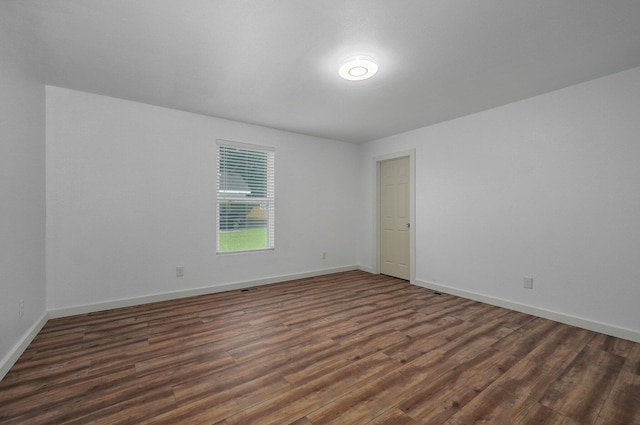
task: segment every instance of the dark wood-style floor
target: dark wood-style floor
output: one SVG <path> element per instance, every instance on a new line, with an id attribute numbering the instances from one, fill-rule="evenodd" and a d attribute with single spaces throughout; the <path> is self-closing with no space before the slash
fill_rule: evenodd
<path id="1" fill-rule="evenodd" d="M 640 344 L 581 329 L 409 285 L 398 279 L 355 271 L 254 288 L 58 319 L 50 320 L 0 384 L 0 423 L 5 424 L 273 424 L 317 425 L 322 424 L 502 424 L 625 425 L 640 424 Z"/>

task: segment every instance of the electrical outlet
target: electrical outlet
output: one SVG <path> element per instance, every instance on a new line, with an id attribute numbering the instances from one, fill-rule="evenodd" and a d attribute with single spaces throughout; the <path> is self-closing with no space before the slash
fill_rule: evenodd
<path id="1" fill-rule="evenodd" d="M 533 278 L 529 277 L 524 277 L 523 280 L 523 287 L 526 289 L 533 289 Z"/>
<path id="2" fill-rule="evenodd" d="M 19 300 L 18 313 L 19 318 L 22 318 L 24 314 L 24 301 L 25 300 L 21 299 Z"/>
<path id="3" fill-rule="evenodd" d="M 184 267 L 182 266 L 178 266 L 180 267 L 176 267 L 176 277 L 183 277 L 184 275 Z"/>
<path id="4" fill-rule="evenodd" d="M 326 252 L 322 252 L 321 257 L 324 261 L 327 257 L 327 253 Z"/>

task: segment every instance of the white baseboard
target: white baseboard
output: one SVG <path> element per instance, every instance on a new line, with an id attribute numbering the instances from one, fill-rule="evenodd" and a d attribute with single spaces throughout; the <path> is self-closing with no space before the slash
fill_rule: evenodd
<path id="1" fill-rule="evenodd" d="M 26 349 L 46 323 L 48 319 L 48 313 L 44 312 L 38 320 L 34 323 L 20 340 L 13 348 L 0 362 L 0 381 L 2 380 Z"/>
<path id="2" fill-rule="evenodd" d="M 373 273 L 373 267 L 360 265 L 357 268 L 358 270 L 363 271 L 369 273 Z"/>
<path id="3" fill-rule="evenodd" d="M 636 342 L 640 342 L 640 332 L 607 324 L 546 309 L 489 296 L 455 288 L 440 284 L 419 280 L 415 280 L 412 284 L 433 290 L 489 304 L 532 315 L 566 324 L 624 339 Z"/>
<path id="4" fill-rule="evenodd" d="M 151 295 L 147 296 L 124 299 L 68 307 L 49 310 L 49 318 L 56 318 L 107 310 L 151 303 L 214 293 L 234 290 L 263 285 L 319 276 L 329 274 L 348 271 L 357 270 L 357 265 L 315 270 L 307 272 L 276 276 L 259 279 L 185 290 Z"/>

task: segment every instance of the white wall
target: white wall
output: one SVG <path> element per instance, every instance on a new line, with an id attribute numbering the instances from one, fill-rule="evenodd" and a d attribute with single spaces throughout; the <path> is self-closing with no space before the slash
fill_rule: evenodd
<path id="1" fill-rule="evenodd" d="M 0 380 L 26 346 L 25 335 L 40 323 L 45 311 L 45 113 L 44 87 L 37 73 L 38 43 L 23 30 L 32 24 L 29 17 L 19 13 L 15 3 L 0 2 Z M 19 318 L 18 309 L 19 300 L 24 300 L 24 314 Z"/>
<path id="2" fill-rule="evenodd" d="M 47 268 L 48 306 L 50 310 L 260 279 L 356 265 L 356 201 L 353 196 L 358 187 L 357 146 L 117 99 L 54 87 L 47 87 Z M 229 255 L 215 255 L 215 147 L 217 138 L 276 147 L 276 251 Z M 185 277 L 175 278 L 175 266 L 185 266 Z M 327 260 L 320 259 L 322 251 L 327 251 Z"/>
<path id="3" fill-rule="evenodd" d="M 362 146 L 361 175 L 364 198 L 360 208 L 364 213 L 359 240 L 359 260 L 362 265 L 372 266 L 373 226 L 373 157 L 398 151 L 416 148 L 416 284 L 440 284 L 461 293 L 474 294 L 571 316 L 633 332 L 636 338 L 640 335 L 640 104 L 640 68 L 631 70 L 470 116 L 372 142 Z M 534 277 L 534 290 L 523 290 L 523 276 Z"/>

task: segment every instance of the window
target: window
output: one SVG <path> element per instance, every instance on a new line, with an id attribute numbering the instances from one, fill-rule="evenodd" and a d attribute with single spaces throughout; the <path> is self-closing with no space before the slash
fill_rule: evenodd
<path id="1" fill-rule="evenodd" d="M 274 149 L 265 147 L 225 141 L 218 141 L 217 150 L 217 253 L 270 249 L 274 249 L 275 218 Z"/>

